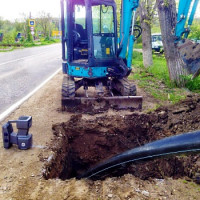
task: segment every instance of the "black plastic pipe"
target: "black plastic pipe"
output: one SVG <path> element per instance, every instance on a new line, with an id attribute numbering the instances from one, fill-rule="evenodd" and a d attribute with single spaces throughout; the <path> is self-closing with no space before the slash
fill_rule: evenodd
<path id="1" fill-rule="evenodd" d="M 189 152 L 193 152 L 200 151 L 200 131 L 195 131 L 197 132 L 191 132 L 166 138 L 146 144 L 143 146 L 129 150 L 125 152 L 115 156 L 99 164 L 93 168 L 89 169 L 86 173 L 77 178 L 90 178 L 100 174 L 105 171 L 112 168 L 128 163 L 136 161 L 139 161 L 152 158 L 159 157 L 176 154 Z"/>

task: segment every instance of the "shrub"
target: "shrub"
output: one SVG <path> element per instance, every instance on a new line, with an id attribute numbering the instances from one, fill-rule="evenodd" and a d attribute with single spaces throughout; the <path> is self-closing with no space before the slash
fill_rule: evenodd
<path id="1" fill-rule="evenodd" d="M 28 32 L 26 42 L 30 42 L 33 43 L 33 38 L 30 32 Z"/>
<path id="2" fill-rule="evenodd" d="M 186 81 L 186 88 L 187 88 L 191 91 L 196 92 L 200 92 L 200 77 L 195 77 L 197 78 L 192 79 L 192 75 L 188 75 L 190 76 L 185 76 L 184 78 Z"/>
<path id="3" fill-rule="evenodd" d="M 10 33 L 6 33 L 5 35 L 4 33 L 3 42 L 2 40 L 3 44 L 11 45 L 15 43 L 15 39 L 14 34 Z"/>
<path id="4" fill-rule="evenodd" d="M 191 27 L 191 31 L 189 35 L 189 38 L 192 39 L 200 40 L 200 26 L 198 22 L 194 22 L 192 26 Z"/>

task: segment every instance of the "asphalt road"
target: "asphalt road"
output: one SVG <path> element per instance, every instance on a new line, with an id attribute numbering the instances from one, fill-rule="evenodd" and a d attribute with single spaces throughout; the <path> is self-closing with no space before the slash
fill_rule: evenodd
<path id="1" fill-rule="evenodd" d="M 20 50 L 16 50 L 11 52 L 0 53 L 0 114 L 2 113 L 12 105 L 21 99 L 28 94 L 61 67 L 61 44 L 53 44 L 53 45 L 38 47 L 28 48 Z"/>

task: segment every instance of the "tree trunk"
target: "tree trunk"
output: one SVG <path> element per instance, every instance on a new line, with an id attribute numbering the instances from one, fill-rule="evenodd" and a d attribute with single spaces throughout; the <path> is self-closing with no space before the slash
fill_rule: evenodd
<path id="1" fill-rule="evenodd" d="M 143 64 L 146 68 L 152 65 L 153 65 L 152 55 L 152 51 L 151 36 L 151 27 L 148 23 L 144 22 L 141 23 L 142 31 L 142 37 L 143 53 Z"/>
<path id="2" fill-rule="evenodd" d="M 153 64 L 152 55 L 152 48 L 151 31 L 151 13 L 147 12 L 151 9 L 149 9 L 152 5 L 149 4 L 153 3 L 149 0 L 147 2 L 143 0 L 141 0 L 140 3 L 140 20 L 142 31 L 142 35 L 143 53 L 143 65 L 146 67 L 148 67 L 152 65 Z"/>
<path id="3" fill-rule="evenodd" d="M 158 10 L 159 19 L 161 28 L 162 37 L 164 50 L 165 54 L 165 58 L 166 58 L 169 71 L 169 75 L 171 80 L 177 84 L 179 86 L 184 86 L 184 81 L 182 77 L 182 76 L 187 75 L 187 71 L 184 68 L 184 63 L 181 57 L 177 47 L 175 43 L 174 42 L 175 37 L 174 36 L 174 32 L 177 21 L 176 14 L 176 4 L 175 0 L 157 0 Z"/>

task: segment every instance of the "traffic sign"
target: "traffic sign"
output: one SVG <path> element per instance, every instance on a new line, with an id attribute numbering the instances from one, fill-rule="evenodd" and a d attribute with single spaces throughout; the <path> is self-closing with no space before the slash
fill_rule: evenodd
<path id="1" fill-rule="evenodd" d="M 29 26 L 31 27 L 35 27 L 35 20 L 33 19 L 29 19 Z"/>
<path id="2" fill-rule="evenodd" d="M 33 31 L 34 31 L 34 27 L 30 27 L 30 30 Z"/>
<path id="3" fill-rule="evenodd" d="M 54 30 L 53 29 L 52 34 L 53 37 L 60 36 L 62 35 L 62 31 L 58 31 Z"/>

